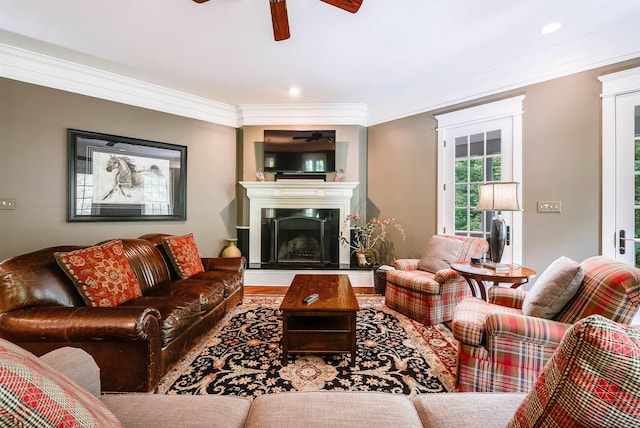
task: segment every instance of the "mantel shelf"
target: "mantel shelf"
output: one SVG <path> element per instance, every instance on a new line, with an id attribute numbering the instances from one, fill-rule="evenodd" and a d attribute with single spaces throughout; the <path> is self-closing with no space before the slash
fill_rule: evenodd
<path id="1" fill-rule="evenodd" d="M 320 197 L 327 196 L 325 192 L 348 191 L 350 198 L 354 189 L 358 186 L 359 182 L 328 182 L 313 180 L 286 180 L 282 181 L 266 181 L 262 182 L 258 181 L 253 182 L 245 181 L 239 182 L 247 191 L 247 197 L 266 195 L 281 196 L 285 197 L 290 196 L 289 192 L 297 192 L 304 195 L 311 195 L 316 194 Z M 288 192 L 284 195 L 280 192 Z"/>

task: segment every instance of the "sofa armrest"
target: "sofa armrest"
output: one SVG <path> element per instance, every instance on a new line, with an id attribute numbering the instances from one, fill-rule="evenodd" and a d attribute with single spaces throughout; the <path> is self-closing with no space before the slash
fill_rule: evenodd
<path id="1" fill-rule="evenodd" d="M 522 305 L 526 294 L 526 290 L 514 289 L 505 287 L 495 286 L 488 289 L 488 301 L 491 303 L 502 306 L 518 309 L 522 309 Z"/>
<path id="2" fill-rule="evenodd" d="M 514 342 L 524 342 L 533 343 L 541 345 L 558 345 L 566 332 L 570 328 L 572 324 L 563 323 L 552 320 L 505 312 L 495 312 L 488 315 L 486 321 L 487 344 L 494 338 L 499 337 L 506 338 Z"/>
<path id="3" fill-rule="evenodd" d="M 92 356 L 82 349 L 73 347 L 62 347 L 47 353 L 40 357 L 41 361 L 47 364 L 62 374 L 81 387 L 89 391 L 90 393 L 99 398 L 101 394 L 100 381 L 100 370 Z"/>
<path id="4" fill-rule="evenodd" d="M 218 258 L 202 258 L 202 260 L 205 271 L 220 270 L 239 272 L 243 272 L 246 267 L 246 257 L 240 257 L 224 258 L 220 257 Z"/>
<path id="5" fill-rule="evenodd" d="M 50 306 L 16 310 L 0 314 L 0 335 L 26 349 L 36 355 L 42 355 L 55 349 L 67 346 L 82 348 L 91 355 L 100 368 L 101 388 L 105 391 L 130 391 L 147 392 L 155 388 L 162 374 L 162 342 L 158 310 L 142 306 L 119 306 L 110 308 L 92 307 L 72 307 Z"/>
<path id="6" fill-rule="evenodd" d="M 158 335 L 160 315 L 157 309 L 152 308 L 131 306 L 103 307 L 68 307 L 53 306 L 49 307 L 38 307 L 16 310 L 0 314 L 0 336 L 13 341 L 26 342 L 78 342 L 95 341 L 99 342 L 108 341 L 148 341 L 151 331 Z"/>
<path id="7" fill-rule="evenodd" d="M 448 282 L 453 281 L 460 279 L 460 276 L 455 270 L 448 268 L 437 271 L 434 275 L 434 280 L 438 282 L 438 283 L 442 285 Z"/>
<path id="8" fill-rule="evenodd" d="M 395 269 L 407 271 L 417 270 L 417 267 L 420 260 L 418 259 L 397 259 L 393 261 L 393 266 Z"/>

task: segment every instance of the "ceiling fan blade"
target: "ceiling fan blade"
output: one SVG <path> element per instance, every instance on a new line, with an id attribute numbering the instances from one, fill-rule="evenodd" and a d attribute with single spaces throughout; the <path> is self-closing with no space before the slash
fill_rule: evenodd
<path id="1" fill-rule="evenodd" d="M 290 37 L 287 9 L 286 6 L 286 0 L 269 0 L 270 4 L 271 13 L 273 30 L 274 36 L 275 41 L 279 41 L 287 39 Z"/>
<path id="2" fill-rule="evenodd" d="M 356 13 L 359 9 L 363 1 L 364 0 L 320 0 L 322 1 L 344 10 L 352 13 Z"/>

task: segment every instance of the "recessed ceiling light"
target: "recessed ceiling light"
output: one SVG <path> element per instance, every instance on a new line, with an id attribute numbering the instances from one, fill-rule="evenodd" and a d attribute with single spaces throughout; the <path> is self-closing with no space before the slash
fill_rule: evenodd
<path id="1" fill-rule="evenodd" d="M 548 24 L 541 28 L 540 32 L 543 34 L 549 34 L 553 33 L 557 31 L 561 28 L 561 24 L 557 22 L 553 22 Z"/>
<path id="2" fill-rule="evenodd" d="M 291 87 L 289 90 L 289 94 L 294 97 L 299 95 L 300 93 L 300 89 L 296 87 Z"/>

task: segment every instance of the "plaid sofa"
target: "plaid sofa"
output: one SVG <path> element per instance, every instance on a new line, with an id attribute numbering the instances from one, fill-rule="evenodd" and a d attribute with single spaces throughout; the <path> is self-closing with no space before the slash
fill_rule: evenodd
<path id="1" fill-rule="evenodd" d="M 597 314 L 619 323 L 629 324 L 638 310 L 640 299 L 640 270 L 619 261 L 602 256 L 596 256 L 581 262 L 585 275 L 576 294 L 553 319 L 537 318 L 523 315 L 521 310 L 526 291 L 499 287 L 489 288 L 489 302 L 474 298 L 465 299 L 455 308 L 452 326 L 454 337 L 459 341 L 458 360 L 458 387 L 460 391 L 511 392 L 528 392 L 534 385 L 544 366 L 560 343 L 567 330 L 577 321 L 590 315 Z"/>
<path id="2" fill-rule="evenodd" d="M 417 269 L 420 259 L 398 259 L 393 262 L 393 267 L 382 267 L 386 272 L 385 305 L 425 325 L 432 325 L 452 320 L 454 307 L 465 298 L 471 296 L 471 291 L 465 279 L 451 269 L 443 269 L 433 273 Z M 485 239 L 447 235 L 441 235 L 447 238 L 460 240 L 464 242 L 457 261 L 468 263 L 471 257 L 479 257 L 488 251 L 488 244 Z"/>

